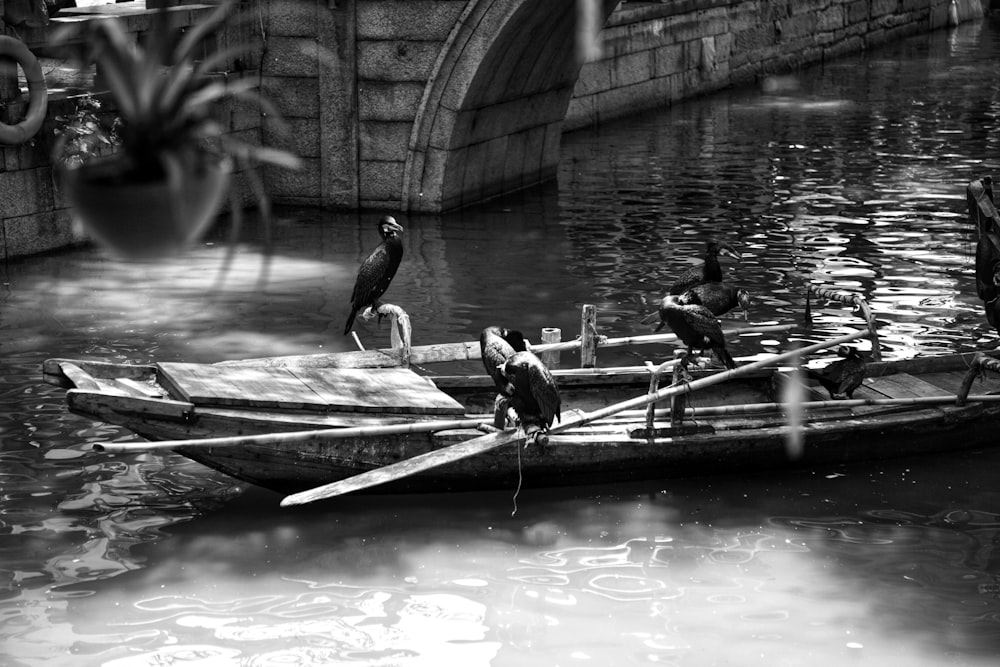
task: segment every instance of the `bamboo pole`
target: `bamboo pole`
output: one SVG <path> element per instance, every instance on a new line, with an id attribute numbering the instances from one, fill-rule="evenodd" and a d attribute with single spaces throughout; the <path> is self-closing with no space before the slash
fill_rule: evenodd
<path id="1" fill-rule="evenodd" d="M 231 447 L 257 445 L 281 445 L 320 442 L 350 438 L 389 436 L 435 432 L 436 431 L 476 427 L 488 418 L 472 418 L 412 422 L 401 424 L 307 430 L 251 435 L 133 443 L 97 443 L 93 445 L 94 451 L 109 453 L 129 453 L 186 448 Z"/>
<path id="2" fill-rule="evenodd" d="M 466 428 L 476 428 L 490 420 L 489 414 L 465 419 L 432 421 L 395 425 L 311 430 L 253 435 L 151 442 L 117 443 L 97 443 L 93 445 L 93 451 L 115 454 L 129 454 L 189 448 L 206 448 L 263 445 L 281 445 L 331 441 L 344 438 L 400 435 Z M 886 407 L 930 406 L 954 404 L 959 407 L 969 403 L 1000 403 L 1000 394 L 977 394 L 968 396 L 960 404 L 956 395 L 874 399 L 868 398 L 807 401 L 800 404 L 803 411 L 873 406 Z M 698 408 L 686 407 L 685 418 L 737 416 L 774 412 L 788 409 L 788 404 L 783 402 L 763 402 L 745 404 L 710 406 Z M 625 410 L 613 416 L 635 419 L 650 415 L 647 409 L 639 410 Z M 671 417 L 671 409 L 658 409 L 652 412 L 655 417 Z"/>
<path id="3" fill-rule="evenodd" d="M 304 504 L 364 489 L 393 481 L 503 446 L 525 438 L 522 430 L 513 429 L 508 431 L 482 436 L 460 443 L 422 454 L 325 485 L 287 496 L 281 502 L 282 506 Z M 831 340 L 776 355 L 742 366 L 724 371 L 693 381 L 661 389 L 651 394 L 645 394 L 587 413 L 582 413 L 549 429 L 549 434 L 554 435 L 618 413 L 716 384 L 758 370 L 800 354 L 805 355 L 845 343 L 869 335 L 869 331 L 856 331 Z"/>
<path id="4" fill-rule="evenodd" d="M 342 367 L 359 368 L 399 365 L 399 351 L 388 348 L 353 352 L 342 352 L 220 361 L 218 365 L 240 367 L 284 367 L 307 368 Z M 409 362 L 413 365 L 421 365 L 439 362 L 480 360 L 479 341 L 468 342 L 415 345 L 410 348 Z M 598 348 L 667 343 L 677 340 L 676 335 L 671 333 L 622 337 L 596 340 Z M 722 332 L 728 337 L 749 334 L 782 332 L 796 329 L 794 324 L 776 324 L 736 328 Z M 564 352 L 579 349 L 581 345 L 580 339 L 547 344 L 532 345 L 531 350 L 537 354 L 552 351 Z"/>
<path id="5" fill-rule="evenodd" d="M 914 407 L 924 405 L 930 406 L 951 404 L 960 407 L 956 395 L 939 395 L 933 396 L 894 398 L 881 398 L 829 399 L 801 402 L 803 411 L 861 407 Z M 708 406 L 696 408 L 687 407 L 685 411 L 685 419 L 724 417 L 735 417 L 781 411 L 789 409 L 789 402 L 762 402 L 745 404 Z M 978 394 L 968 396 L 966 401 L 970 403 L 1000 403 L 1000 394 Z M 625 410 L 613 416 L 627 420 L 636 420 L 649 413 L 645 410 Z M 669 407 L 653 411 L 656 418 L 668 419 L 672 416 Z"/>
<path id="6" fill-rule="evenodd" d="M 867 324 L 870 334 L 869 338 L 872 346 L 871 352 L 873 360 L 878 363 L 882 361 L 877 325 L 877 321 L 868 303 L 861 295 L 850 292 L 839 291 L 826 287 L 811 284 L 807 286 L 805 317 L 807 323 L 811 321 L 810 295 L 814 293 L 824 298 L 856 307 Z"/>
<path id="7" fill-rule="evenodd" d="M 958 395 L 937 395 L 931 396 L 892 398 L 865 398 L 805 401 L 800 404 L 803 410 L 812 410 L 834 408 L 848 408 L 869 406 L 890 407 L 899 407 L 929 405 L 942 405 L 953 404 L 960 407 L 964 404 L 958 402 Z M 782 402 L 760 403 L 707 407 L 698 409 L 688 408 L 686 414 L 693 417 L 702 416 L 734 416 L 788 409 L 789 404 Z M 1000 402 L 1000 394 L 968 395 L 965 402 L 978 402 L 983 403 Z"/>

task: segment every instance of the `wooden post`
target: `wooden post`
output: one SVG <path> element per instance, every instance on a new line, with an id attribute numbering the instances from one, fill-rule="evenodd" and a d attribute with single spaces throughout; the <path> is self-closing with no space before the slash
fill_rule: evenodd
<path id="1" fill-rule="evenodd" d="M 650 380 L 648 394 L 655 394 L 659 388 L 659 381 L 663 366 L 654 366 L 652 362 L 646 360 L 645 365 L 650 373 Z M 653 435 L 655 412 L 655 403 L 651 403 L 647 406 L 646 417 L 646 424 L 649 437 L 652 441 Z"/>
<path id="2" fill-rule="evenodd" d="M 383 314 L 387 311 L 390 318 L 390 339 L 392 348 L 399 351 L 402 367 L 408 367 L 411 347 L 411 325 L 409 316 L 403 309 L 391 304 L 383 304 L 378 311 Z"/>
<path id="3" fill-rule="evenodd" d="M 590 304 L 586 304 L 582 306 L 581 323 L 581 340 L 580 363 L 581 368 L 592 368 L 596 366 L 596 351 L 597 343 L 596 320 L 596 307 Z"/>
<path id="4" fill-rule="evenodd" d="M 671 397 L 671 425 L 675 426 L 682 422 L 685 415 L 687 404 L 686 393 L 677 395 Z M 672 385 L 680 384 L 683 378 L 683 373 L 686 363 L 690 359 L 683 359 L 689 354 L 685 351 L 681 350 L 674 350 L 674 357 L 676 362 L 673 367 Z"/>
<path id="5" fill-rule="evenodd" d="M 561 328 L 546 327 L 542 329 L 541 336 L 542 343 L 557 343 L 561 342 Z M 543 352 L 541 358 L 542 362 L 550 369 L 559 368 L 560 362 L 560 352 L 556 350 Z"/>

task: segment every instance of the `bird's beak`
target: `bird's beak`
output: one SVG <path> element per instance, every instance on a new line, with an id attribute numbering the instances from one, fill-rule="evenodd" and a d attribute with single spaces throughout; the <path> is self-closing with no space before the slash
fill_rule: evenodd
<path id="1" fill-rule="evenodd" d="M 405 229 L 391 216 L 385 216 L 382 221 L 382 226 L 387 232 L 398 233 L 402 232 Z"/>
<path id="2" fill-rule="evenodd" d="M 718 254 L 728 256 L 738 261 L 741 260 L 741 255 L 736 249 L 731 246 L 725 245 L 721 245 Z"/>

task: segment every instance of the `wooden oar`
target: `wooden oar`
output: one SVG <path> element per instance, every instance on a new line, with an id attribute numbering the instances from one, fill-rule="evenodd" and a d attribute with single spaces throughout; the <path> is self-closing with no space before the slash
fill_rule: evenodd
<path id="1" fill-rule="evenodd" d="M 422 454 L 341 480 L 287 496 L 281 502 L 282 507 L 308 503 L 356 491 L 383 484 L 494 449 L 526 438 L 520 428 L 474 438 L 467 441 Z M 643 406 L 702 388 L 713 385 L 799 355 L 806 355 L 870 335 L 868 331 L 856 331 L 834 339 L 776 355 L 742 366 L 724 371 L 687 383 L 662 388 L 651 394 L 646 394 L 587 413 L 582 413 L 551 428 L 549 433 L 554 435 L 582 425 L 626 410 Z"/>
<path id="2" fill-rule="evenodd" d="M 132 453 L 182 448 L 229 447 L 262 444 L 292 444 L 310 442 L 317 442 L 356 437 L 371 437 L 425 433 L 451 429 L 472 428 L 490 419 L 484 415 L 483 419 L 466 418 L 462 419 L 413 422 L 402 424 L 321 429 L 238 436 L 176 440 L 152 442 L 116 443 L 97 443 L 92 446 L 95 451 L 109 453 Z"/>

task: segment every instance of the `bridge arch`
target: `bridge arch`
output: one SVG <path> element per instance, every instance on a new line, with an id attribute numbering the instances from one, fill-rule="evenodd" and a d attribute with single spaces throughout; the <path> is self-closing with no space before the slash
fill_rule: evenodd
<path id="1" fill-rule="evenodd" d="M 403 171 L 401 204 L 412 212 L 438 212 L 450 210 L 541 182 L 555 175 L 562 125 L 583 62 L 577 54 L 578 0 L 469 0 L 440 51 L 416 112 Z M 617 0 L 601 0 L 597 26 L 602 26 L 617 4 Z"/>

